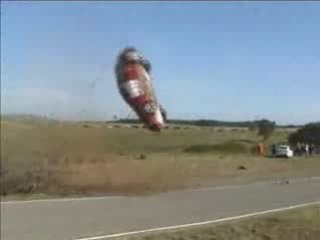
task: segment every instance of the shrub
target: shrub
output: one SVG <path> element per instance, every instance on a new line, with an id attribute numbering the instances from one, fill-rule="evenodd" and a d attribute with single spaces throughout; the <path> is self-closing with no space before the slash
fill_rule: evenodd
<path id="1" fill-rule="evenodd" d="M 264 119 L 260 121 L 259 121 L 257 126 L 258 130 L 257 134 L 260 136 L 262 136 L 264 140 L 267 140 L 272 134 L 275 128 L 275 122 L 272 122 L 268 120 Z"/>
<path id="2" fill-rule="evenodd" d="M 225 143 L 213 145 L 193 145 L 184 149 L 185 152 L 190 153 L 201 153 L 216 152 L 230 154 L 234 154 L 243 153 L 247 152 L 247 148 L 242 144 L 233 142 L 227 142 Z"/>
<path id="3" fill-rule="evenodd" d="M 311 144 L 320 145 L 320 122 L 316 122 L 318 123 L 311 123 L 306 125 L 295 132 L 289 135 L 288 139 L 289 143 L 294 145 L 298 143 L 298 142 Z"/>

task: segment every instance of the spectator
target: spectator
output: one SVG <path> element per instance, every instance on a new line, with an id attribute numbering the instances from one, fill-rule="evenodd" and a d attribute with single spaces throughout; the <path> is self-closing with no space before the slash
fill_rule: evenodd
<path id="1" fill-rule="evenodd" d="M 301 153 L 302 149 L 300 142 L 298 142 L 296 146 L 296 149 L 295 150 L 297 155 L 300 156 L 302 152 Z"/>
<path id="2" fill-rule="evenodd" d="M 274 143 L 272 146 L 272 155 L 275 156 L 276 152 L 276 145 Z"/>
<path id="3" fill-rule="evenodd" d="M 258 154 L 261 156 L 263 156 L 265 152 L 265 148 L 264 144 L 260 143 L 258 145 Z"/>
<path id="4" fill-rule="evenodd" d="M 307 142 L 305 145 L 305 155 L 308 156 L 309 154 L 309 145 Z"/>
<path id="5" fill-rule="evenodd" d="M 305 143 L 301 143 L 301 155 L 305 155 Z"/>
<path id="6" fill-rule="evenodd" d="M 312 155 L 314 154 L 315 147 L 313 143 L 311 144 L 310 145 L 309 150 L 309 154 Z"/>
<path id="7" fill-rule="evenodd" d="M 313 153 L 315 156 L 318 152 L 319 146 L 314 144 Z"/>

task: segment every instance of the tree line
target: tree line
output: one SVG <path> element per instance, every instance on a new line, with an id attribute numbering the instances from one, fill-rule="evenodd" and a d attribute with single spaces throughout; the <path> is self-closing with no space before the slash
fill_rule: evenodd
<path id="1" fill-rule="evenodd" d="M 251 129 L 256 129 L 262 124 L 267 124 L 267 126 L 270 122 L 274 127 L 289 128 L 295 128 L 300 127 L 302 126 L 296 125 L 276 125 L 276 123 L 272 121 L 266 119 L 251 121 L 226 121 L 214 120 L 204 119 L 194 120 L 174 119 L 170 119 L 167 121 L 169 124 L 188 125 L 196 126 L 211 127 L 243 127 Z M 112 121 L 109 122 L 113 123 L 119 123 L 136 124 L 141 122 L 137 119 L 128 119 L 125 118 L 116 120 Z"/>

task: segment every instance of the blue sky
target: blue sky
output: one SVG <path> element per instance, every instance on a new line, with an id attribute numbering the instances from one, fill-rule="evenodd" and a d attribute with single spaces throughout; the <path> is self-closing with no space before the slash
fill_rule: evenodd
<path id="1" fill-rule="evenodd" d="M 291 123 L 303 123 L 320 120 L 320 2 L 314 2 L 140 2 L 64 2 L 1 2 L 1 112 L 10 113 L 32 113 L 67 119 L 109 119 L 115 114 L 121 117 L 133 114 L 120 97 L 116 87 L 113 69 L 117 53 L 126 45 L 134 45 L 150 59 L 153 65 L 154 84 L 159 100 L 166 108 L 171 118 L 208 118 L 224 120 L 251 120 L 261 118 L 268 118 L 282 124 Z"/>

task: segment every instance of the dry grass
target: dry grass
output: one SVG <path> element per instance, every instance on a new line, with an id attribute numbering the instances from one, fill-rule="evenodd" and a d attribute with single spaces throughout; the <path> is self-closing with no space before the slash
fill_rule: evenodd
<path id="1" fill-rule="evenodd" d="M 257 217 L 246 220 L 236 221 L 225 224 L 218 224 L 211 226 L 206 226 L 195 228 L 191 230 L 184 230 L 138 237 L 130 238 L 124 238 L 133 240 L 137 239 L 148 240 L 214 240 L 294 240 L 319 240 L 320 234 L 320 205 L 308 207 L 301 209 L 288 211 L 281 213 L 272 214 L 262 217 Z"/>
<path id="2" fill-rule="evenodd" d="M 1 121 L 1 183 L 2 195 L 21 193 L 76 194 L 94 194 L 117 193 L 126 194 L 149 193 L 192 187 L 196 187 L 262 179 L 273 177 L 320 175 L 320 158 L 297 159 L 287 160 L 262 158 L 251 154 L 250 149 L 260 141 L 253 133 L 245 129 L 207 128 L 169 129 L 159 134 L 136 128 L 110 128 L 105 124 L 96 124 L 56 123 L 40 124 L 15 121 Z M 282 131 L 277 131 L 268 143 L 282 141 L 289 133 Z M 198 145 L 210 150 L 200 154 L 196 151 L 191 153 L 184 150 L 197 148 Z M 237 151 L 233 152 L 235 145 Z"/>

